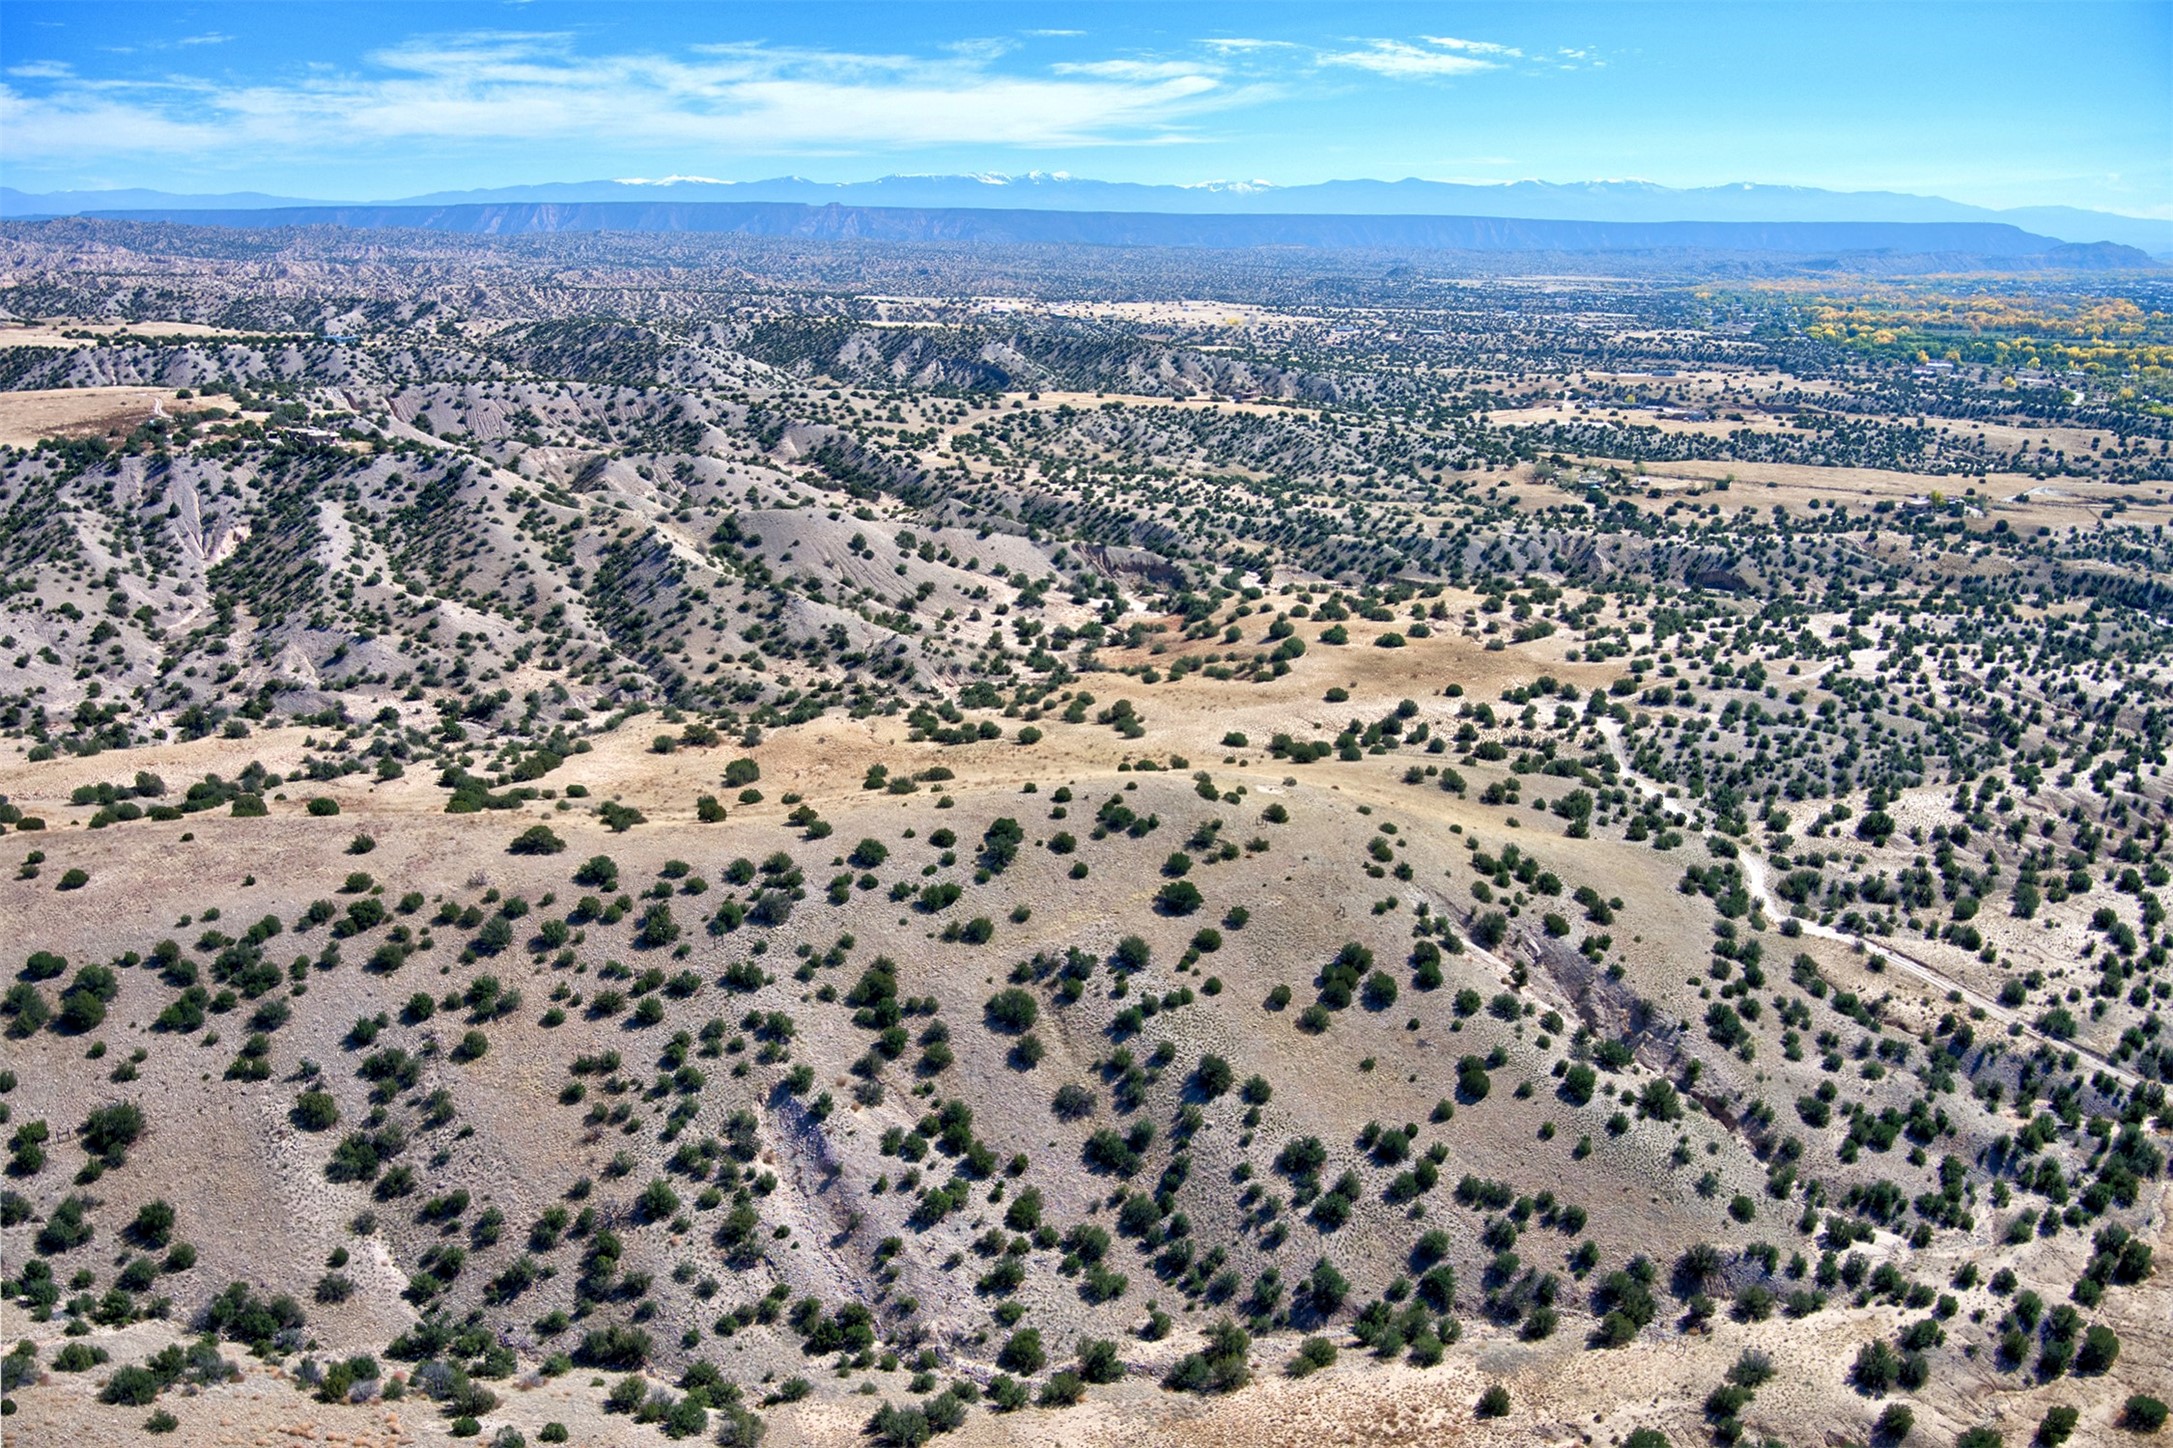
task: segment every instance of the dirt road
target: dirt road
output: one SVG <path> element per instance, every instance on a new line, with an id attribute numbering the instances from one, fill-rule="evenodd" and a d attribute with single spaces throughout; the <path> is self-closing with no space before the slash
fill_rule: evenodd
<path id="1" fill-rule="evenodd" d="M 2061 1052 L 2070 1051 L 2132 1088 L 2139 1082 L 2137 1075 L 2084 1046 L 2050 1037 L 2000 1002 L 1960 983 L 1935 966 L 1898 948 L 1888 939 L 1875 939 L 1806 920 L 1797 920 L 1804 935 L 1846 944 L 1855 949 L 1876 951 L 1893 968 L 2009 1027 L 2009 1034 L 2031 1038 Z M 1613 719 L 1602 719 L 1597 725 L 1626 780 L 1649 800 L 1667 798 L 1663 785 L 1635 772 L 1619 726 Z M 1745 849 L 1740 859 L 1745 879 L 1761 911 L 1772 920 L 1790 919 L 1788 908 L 1771 892 L 1765 860 Z"/>

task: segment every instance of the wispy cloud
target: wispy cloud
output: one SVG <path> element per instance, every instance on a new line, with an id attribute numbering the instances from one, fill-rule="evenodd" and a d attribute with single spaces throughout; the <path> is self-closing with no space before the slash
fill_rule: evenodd
<path id="1" fill-rule="evenodd" d="M 1402 78 L 1424 78 L 1462 75 L 1497 69 L 1505 59 L 1515 58 L 1519 53 L 1510 48 L 1460 40 L 1420 37 L 1421 45 L 1393 39 L 1371 39 L 1355 49 L 1321 53 L 1317 58 L 1322 65 L 1356 68 L 1384 76 Z"/>
<path id="2" fill-rule="evenodd" d="M 971 38 L 947 42 L 940 47 L 946 53 L 967 60 L 993 61 L 1018 49 L 1018 40 L 1007 36 Z"/>
<path id="3" fill-rule="evenodd" d="M 126 84 L 88 80 L 60 68 L 19 67 L 11 74 L 34 85 L 0 87 L 0 154 L 16 160 L 197 152 L 243 143 L 291 154 L 350 148 L 357 142 L 544 142 L 612 134 L 634 143 L 812 153 L 871 152 L 966 143 L 1040 148 L 1182 140 L 1187 121 L 1243 96 L 1206 64 L 1118 59 L 1035 69 L 997 68 L 1007 42 L 969 41 L 931 57 L 738 44 L 694 47 L 683 53 L 584 54 L 569 34 L 537 32 L 475 32 L 407 40 L 379 50 L 361 67 L 310 69 L 282 82 L 241 84 L 186 76 Z"/>
<path id="4" fill-rule="evenodd" d="M 181 38 L 175 44 L 188 47 L 223 44 L 232 41 L 235 37 L 225 33 L 215 31 Z"/>
<path id="5" fill-rule="evenodd" d="M 1138 81 L 1173 80 L 1205 73 L 1199 64 L 1178 60 L 1119 59 L 1058 63 L 1051 68 L 1056 74 L 1093 76 L 1111 79 Z"/>
<path id="6" fill-rule="evenodd" d="M 1485 57 L 1497 57 L 1506 59 L 1521 58 L 1524 53 L 1515 47 L 1494 43 L 1452 37 L 1434 36 L 1420 36 L 1426 44 L 1446 50 Z"/>

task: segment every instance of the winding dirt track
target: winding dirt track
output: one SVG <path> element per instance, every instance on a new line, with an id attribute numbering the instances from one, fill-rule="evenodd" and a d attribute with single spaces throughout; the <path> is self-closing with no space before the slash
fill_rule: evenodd
<path id="1" fill-rule="evenodd" d="M 2132 1089 L 2140 1080 L 2135 1074 L 2086 1047 L 2046 1035 L 2013 1010 L 1949 977 L 1935 966 L 1905 952 L 1886 939 L 1874 939 L 1799 918 L 1803 934 L 1848 945 L 1859 950 L 1875 950 L 1893 967 L 2006 1025 L 2010 1034 L 2031 1038 L 2061 1052 L 2071 1051 Z M 1636 772 L 1615 720 L 1600 720 L 1597 725 L 1625 778 L 1650 799 L 1666 798 L 1663 785 Z M 1763 914 L 1775 920 L 1790 918 L 1788 909 L 1770 890 L 1765 860 L 1745 850 L 1741 857 L 1745 878 Z"/>

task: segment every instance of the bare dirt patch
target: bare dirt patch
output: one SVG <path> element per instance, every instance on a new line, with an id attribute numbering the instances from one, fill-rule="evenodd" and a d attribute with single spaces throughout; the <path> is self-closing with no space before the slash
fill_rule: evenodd
<path id="1" fill-rule="evenodd" d="M 120 437 L 152 418 L 159 411 L 186 410 L 190 402 L 179 400 L 174 389 L 139 387 L 102 387 L 0 393 L 0 445 L 27 447 L 47 438 Z"/>

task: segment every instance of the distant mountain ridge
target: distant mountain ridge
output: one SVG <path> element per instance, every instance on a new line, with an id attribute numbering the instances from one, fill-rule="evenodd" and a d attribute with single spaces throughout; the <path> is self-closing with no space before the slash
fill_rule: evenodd
<path id="1" fill-rule="evenodd" d="M 0 218 L 127 212 L 535 204 L 782 203 L 932 210 L 1044 211 L 1211 216 L 1425 216 L 1585 222 L 1998 223 L 2075 243 L 2109 242 L 2163 256 L 2173 255 L 2173 221 L 2056 206 L 1995 210 L 1928 196 L 1882 191 L 1850 192 L 1752 183 L 1683 189 L 1630 180 L 1473 184 L 1420 180 L 1348 180 L 1289 187 L 1256 182 L 1211 182 L 1188 186 L 1106 181 L 1033 171 L 1019 175 L 898 175 L 832 184 L 792 176 L 739 183 L 688 177 L 543 183 L 351 203 L 250 193 L 183 195 L 144 190 L 64 192 L 38 195 L 0 186 Z"/>
<path id="2" fill-rule="evenodd" d="M 2155 265 L 2146 253 L 2108 243 L 2066 243 L 2004 224 L 1977 222 L 1608 222 L 1486 217 L 1285 214 L 1231 215 L 1025 209 L 933 208 L 659 200 L 651 202 L 504 202 L 448 205 L 320 206 L 250 209 L 166 208 L 96 213 L 90 218 L 254 227 L 327 226 L 432 230 L 472 235 L 514 235 L 594 231 L 726 233 L 811 239 L 1212 248 L 1385 248 L 1504 253 L 1641 253 L 1698 251 L 1796 256 L 1890 254 L 1981 262 L 2096 269 Z"/>

